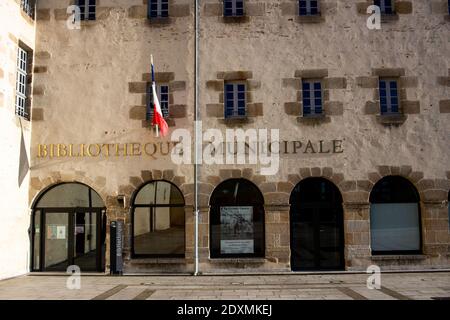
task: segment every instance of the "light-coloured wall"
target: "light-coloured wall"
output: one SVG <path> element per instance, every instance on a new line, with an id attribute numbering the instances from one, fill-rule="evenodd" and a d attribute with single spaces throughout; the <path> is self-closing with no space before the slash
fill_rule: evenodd
<path id="1" fill-rule="evenodd" d="M 28 272 L 30 244 L 28 233 L 30 222 L 28 195 L 29 185 L 29 173 L 19 187 L 19 160 L 22 131 L 29 160 L 30 132 L 30 122 L 15 115 L 15 96 L 16 64 L 18 45 L 20 40 L 30 48 L 34 50 L 35 36 L 35 27 L 33 21 L 23 13 L 17 1 L 11 0 L 2 0 L 0 4 L 0 149 L 3 153 L 0 169 L 0 279 L 16 276 Z"/>
<path id="2" fill-rule="evenodd" d="M 238 22 L 226 22 L 221 16 L 221 2 L 217 0 L 202 1 L 201 20 L 199 96 L 203 129 L 212 128 L 265 128 L 280 129 L 281 140 L 313 140 L 316 148 L 319 140 L 343 139 L 343 154 L 301 154 L 282 157 L 278 174 L 261 178 L 258 166 L 244 165 L 218 166 L 202 166 L 200 192 L 201 217 L 200 238 L 202 260 L 208 268 L 209 225 L 208 220 L 208 199 L 213 189 L 219 182 L 231 177 L 246 177 L 255 182 L 264 194 L 266 205 L 266 244 L 269 260 L 283 270 L 289 269 L 289 194 L 296 183 L 309 176 L 323 176 L 333 181 L 343 194 L 346 226 L 346 256 L 348 268 L 360 268 L 371 262 L 367 258 L 369 245 L 368 196 L 373 184 L 384 175 L 400 174 L 412 180 L 429 208 L 423 208 L 425 252 L 435 259 L 434 266 L 448 266 L 448 232 L 441 227 L 448 224 L 448 217 L 432 215 L 433 210 L 442 211 L 440 206 L 449 184 L 450 126 L 445 106 L 450 97 L 448 87 L 439 78 L 449 78 L 450 59 L 449 24 L 442 9 L 444 1 L 405 1 L 397 20 L 384 22 L 381 30 L 371 31 L 366 26 L 367 15 L 360 13 L 360 6 L 369 2 L 348 0 L 322 0 L 322 20 L 315 23 L 300 23 L 295 16 L 295 1 L 246 1 L 248 17 Z M 145 0 L 99 0 L 98 21 L 82 22 L 82 30 L 68 30 L 66 8 L 72 1 L 40 0 L 39 7 L 35 64 L 43 72 L 36 73 L 34 108 L 40 112 L 34 123 L 31 150 L 32 171 L 30 199 L 47 186 L 57 182 L 78 180 L 89 185 L 99 192 L 106 204 L 108 217 L 124 219 L 131 229 L 129 208 L 119 208 L 116 199 L 117 194 L 126 194 L 128 205 L 132 194 L 144 181 L 163 178 L 173 182 L 181 188 L 188 205 L 192 205 L 193 169 L 191 165 L 176 166 L 167 155 L 154 159 L 144 156 L 102 156 L 39 158 L 37 144 L 160 142 L 148 128 L 143 128 L 136 111 L 142 112 L 143 85 L 149 71 L 149 55 L 154 54 L 156 71 L 174 73 L 174 81 L 185 81 L 185 89 L 173 91 L 173 105 L 187 105 L 186 115 L 176 119 L 176 128 L 188 128 L 192 133 L 194 72 L 193 12 L 192 1 L 178 0 L 173 2 L 177 9 L 168 24 L 152 24 L 147 21 Z M 286 111 L 290 103 L 298 104 L 298 74 L 310 69 L 327 71 L 329 80 L 335 86 L 328 89 L 330 105 L 336 108 L 327 122 L 314 125 L 303 123 Z M 406 121 L 399 126 L 383 126 L 368 109 L 376 98 L 373 82 L 378 70 L 404 71 L 404 98 L 408 112 Z M 225 124 L 220 115 L 223 105 L 220 94 L 223 72 L 251 72 L 251 102 L 258 111 L 248 124 Z M 193 235 L 192 211 L 186 208 L 186 242 L 188 257 L 192 253 Z M 439 224 L 439 231 L 431 229 L 434 224 Z M 128 228 L 125 244 L 131 239 Z"/>

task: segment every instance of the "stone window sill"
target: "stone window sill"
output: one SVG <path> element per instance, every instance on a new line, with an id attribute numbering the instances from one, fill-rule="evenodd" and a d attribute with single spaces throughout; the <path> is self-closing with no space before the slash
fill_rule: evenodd
<path id="1" fill-rule="evenodd" d="M 131 258 L 129 261 L 134 264 L 182 264 L 186 263 L 186 259 L 184 258 L 166 258 L 160 257 L 162 258 Z"/>
<path id="2" fill-rule="evenodd" d="M 397 260 L 401 261 L 420 260 L 424 260 L 428 257 L 426 255 L 418 254 L 415 254 L 411 255 L 375 255 L 371 256 L 372 261 L 386 261 Z"/>
<path id="3" fill-rule="evenodd" d="M 154 128 L 154 126 L 152 124 L 152 120 L 142 120 L 142 127 L 145 128 Z M 170 118 L 164 118 L 169 127 L 174 127 L 176 125 L 175 120 L 169 117 Z"/>
<path id="4" fill-rule="evenodd" d="M 331 122 L 331 118 L 327 116 L 323 115 L 317 115 L 315 116 L 303 116 L 297 117 L 297 122 L 301 124 L 313 125 L 317 125 Z"/>
<path id="5" fill-rule="evenodd" d="M 265 258 L 210 258 L 208 259 L 211 264 L 262 264 L 267 262 L 268 260 Z"/>
<path id="6" fill-rule="evenodd" d="M 296 17 L 297 22 L 302 23 L 317 23 L 324 22 L 325 20 L 325 18 L 319 14 L 315 15 L 300 15 Z"/>
<path id="7" fill-rule="evenodd" d="M 381 20 L 382 24 L 384 22 L 388 22 L 395 21 L 399 20 L 399 15 L 396 13 L 392 13 L 394 14 L 382 14 L 381 16 Z"/>
<path id="8" fill-rule="evenodd" d="M 225 118 L 219 119 L 221 123 L 223 123 L 229 125 L 234 125 L 251 123 L 253 121 L 247 117 L 232 117 L 230 118 Z"/>
<path id="9" fill-rule="evenodd" d="M 399 125 L 403 124 L 406 121 L 407 117 L 406 115 L 402 114 L 395 114 L 391 115 L 379 115 L 377 116 L 377 120 L 380 124 L 387 125 Z"/>
<path id="10" fill-rule="evenodd" d="M 147 18 L 148 23 L 151 25 L 166 25 L 171 23 L 172 21 L 170 17 L 150 17 L 152 18 Z"/>
<path id="11" fill-rule="evenodd" d="M 249 17 L 244 14 L 243 16 L 222 16 L 222 21 L 225 23 L 243 23 L 248 22 L 250 21 Z"/>

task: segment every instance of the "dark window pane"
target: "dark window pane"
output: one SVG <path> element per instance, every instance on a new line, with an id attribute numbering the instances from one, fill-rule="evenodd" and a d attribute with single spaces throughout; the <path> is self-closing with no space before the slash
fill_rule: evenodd
<path id="1" fill-rule="evenodd" d="M 168 93 L 168 86 L 161 86 L 160 90 L 162 94 L 163 93 Z"/>
<path id="2" fill-rule="evenodd" d="M 397 83 L 395 81 L 391 81 L 390 84 L 390 88 L 392 89 L 396 89 L 397 87 Z"/>
<path id="3" fill-rule="evenodd" d="M 306 115 L 310 114 L 311 112 L 311 108 L 308 106 L 304 106 L 303 110 L 303 114 Z"/>
<path id="4" fill-rule="evenodd" d="M 304 106 L 310 106 L 311 104 L 311 103 L 310 99 L 303 99 L 303 102 Z"/>

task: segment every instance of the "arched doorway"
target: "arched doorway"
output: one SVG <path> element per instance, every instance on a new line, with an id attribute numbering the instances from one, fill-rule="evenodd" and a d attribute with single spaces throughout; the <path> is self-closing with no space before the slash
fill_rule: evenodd
<path id="1" fill-rule="evenodd" d="M 370 214 L 371 246 L 372 254 L 412 254 L 421 252 L 420 197 L 414 185 L 408 180 L 399 176 L 386 176 L 376 183 L 370 195 Z"/>
<path id="2" fill-rule="evenodd" d="M 290 212 L 291 236 L 291 267 L 293 271 L 308 270 L 340 270 L 344 269 L 344 243 L 343 220 L 342 197 L 337 187 L 329 181 L 323 178 L 309 178 L 300 182 L 291 193 L 290 200 L 291 207 Z"/>
<path id="3" fill-rule="evenodd" d="M 265 257 L 264 213 L 264 201 L 263 196 L 258 187 L 251 182 L 245 179 L 229 179 L 218 185 L 213 192 L 210 199 L 210 258 L 242 257 Z"/>
<path id="4" fill-rule="evenodd" d="M 132 257 L 184 257 L 185 253 L 185 202 L 182 194 L 178 187 L 168 181 L 159 180 L 146 183 L 136 192 L 132 200 Z"/>
<path id="5" fill-rule="evenodd" d="M 63 183 L 51 187 L 40 196 L 33 207 L 32 222 L 32 271 L 66 271 L 68 266 L 75 265 L 83 271 L 104 271 L 104 265 L 106 225 L 105 207 L 101 198 L 92 188 L 80 183 Z"/>

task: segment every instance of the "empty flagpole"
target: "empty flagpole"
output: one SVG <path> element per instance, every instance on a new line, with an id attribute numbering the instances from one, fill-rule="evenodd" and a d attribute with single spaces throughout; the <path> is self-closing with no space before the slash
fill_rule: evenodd
<path id="1" fill-rule="evenodd" d="M 154 72 L 153 56 L 151 53 L 151 67 L 152 85 L 152 91 L 153 93 L 156 88 Z M 156 137 L 159 137 L 159 131 L 158 124 L 155 124 L 156 132 Z M 156 112 L 155 107 L 153 111 L 154 113 Z M 155 114 L 154 115 L 155 117 Z"/>

